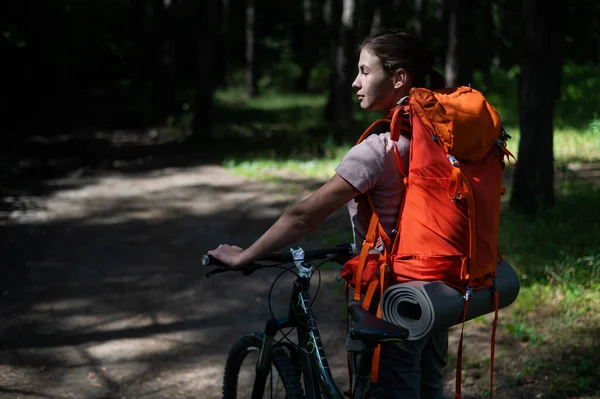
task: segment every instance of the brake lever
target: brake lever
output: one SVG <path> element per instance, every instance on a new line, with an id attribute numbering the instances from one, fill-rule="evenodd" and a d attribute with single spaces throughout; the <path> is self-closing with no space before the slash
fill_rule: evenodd
<path id="1" fill-rule="evenodd" d="M 221 267 L 212 270 L 205 275 L 207 279 L 217 274 L 223 273 L 226 272 L 232 272 L 236 271 L 240 272 L 244 275 L 249 275 L 251 274 L 262 267 L 263 266 L 253 263 L 241 269 L 232 269 Z"/>
<path id="2" fill-rule="evenodd" d="M 224 273 L 232 270 L 225 268 L 216 268 L 206 273 L 206 275 L 205 275 L 207 279 L 217 274 Z"/>

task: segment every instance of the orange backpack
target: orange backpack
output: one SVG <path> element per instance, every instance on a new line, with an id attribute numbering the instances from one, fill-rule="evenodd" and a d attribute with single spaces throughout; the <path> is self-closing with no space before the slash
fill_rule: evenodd
<path id="1" fill-rule="evenodd" d="M 397 151 L 395 154 L 399 173 L 403 175 L 406 188 L 399 214 L 395 237 L 390 238 L 385 234 L 368 193 L 361 197 L 359 206 L 371 212 L 368 231 L 360 254 L 343 266 L 342 276 L 354 290 L 354 300 L 359 301 L 364 293 L 363 308 L 369 309 L 374 293 L 381 293 L 392 282 L 400 283 L 413 280 L 426 281 L 441 281 L 463 292 L 465 298 L 463 325 L 472 291 L 495 286 L 496 266 L 503 261 L 498 249 L 500 206 L 503 184 L 504 157 L 515 158 L 506 148 L 507 135 L 500 124 L 499 114 L 480 92 L 468 86 L 434 90 L 415 88 L 391 112 L 387 119 L 375 121 L 357 142 L 364 140 L 378 123 L 384 121 L 390 123 L 391 139 L 396 141 L 403 132 L 411 131 L 409 171 L 404 171 Z M 456 399 L 461 396 L 462 331 L 458 353 L 456 382 Z M 498 311 L 497 290 L 495 296 L 496 308 L 492 335 L 490 396 L 493 390 L 493 366 L 495 333 Z M 372 380 L 377 382 L 379 346 L 374 354 Z M 377 306 L 377 316 L 381 318 L 381 306 Z"/>

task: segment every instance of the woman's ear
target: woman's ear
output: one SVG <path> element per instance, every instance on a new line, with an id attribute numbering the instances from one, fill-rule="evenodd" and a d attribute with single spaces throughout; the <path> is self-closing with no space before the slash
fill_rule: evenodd
<path id="1" fill-rule="evenodd" d="M 399 89 L 408 85 L 409 83 L 410 77 L 406 70 L 404 68 L 401 68 L 397 69 L 394 75 L 393 80 L 394 87 L 395 89 Z"/>

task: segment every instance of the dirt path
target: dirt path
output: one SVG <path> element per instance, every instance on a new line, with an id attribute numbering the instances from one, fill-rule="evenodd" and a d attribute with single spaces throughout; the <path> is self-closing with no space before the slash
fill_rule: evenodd
<path id="1" fill-rule="evenodd" d="M 2 241 L 2 277 L 0 284 L 2 323 L 0 327 L 0 398 L 217 398 L 220 394 L 223 365 L 230 345 L 244 332 L 261 329 L 268 314 L 267 293 L 276 273 L 266 272 L 249 277 L 226 275 L 207 280 L 198 264 L 199 256 L 222 242 L 247 245 L 268 227 L 288 204 L 306 195 L 307 182 L 290 180 L 282 183 L 261 183 L 231 175 L 216 165 L 128 174 L 112 174 L 93 177 L 56 180 L 50 183 L 51 194 L 31 199 L 36 208 L 13 212 L 1 228 L 7 234 Z M 341 284 L 336 282 L 334 271 L 323 272 L 316 312 L 330 364 L 339 383 L 343 384 L 347 377 L 343 346 L 345 327 Z M 343 208 L 330 217 L 309 239 L 299 243 L 305 247 L 329 245 L 322 239 L 350 223 Z M 489 350 L 489 324 L 471 326 L 467 331 L 469 351 Z M 290 288 L 285 279 L 274 290 L 274 310 L 283 310 Z M 510 338 L 500 337 L 498 354 L 519 350 Z M 477 381 L 466 382 L 464 398 L 473 397 L 482 389 Z M 452 372 L 454 364 L 448 366 L 448 397 L 453 393 Z M 522 397 L 501 388 L 498 397 Z M 456 342 L 458 331 L 452 331 L 452 343 Z"/>
<path id="2" fill-rule="evenodd" d="M 301 181 L 273 184 L 258 183 L 228 174 L 220 167 L 205 166 L 183 169 L 169 169 L 132 175 L 108 175 L 91 178 L 53 181 L 53 194 L 43 198 L 31 198 L 38 208 L 14 212 L 4 227 L 3 262 L 0 297 L 3 322 L 0 328 L 0 397 L 19 398 L 214 398 L 219 396 L 222 370 L 229 347 L 243 332 L 263 329 L 262 321 L 268 316 L 267 295 L 274 273 L 260 273 L 251 277 L 219 276 L 207 281 L 198 265 L 199 256 L 222 242 L 247 245 L 263 231 L 289 203 L 306 194 Z M 318 312 L 330 354 L 340 352 L 337 342 L 344 328 L 343 307 L 333 299 L 342 291 L 330 271 L 324 273 Z M 341 211 L 331 217 L 312 238 L 316 241 L 339 223 L 349 224 L 345 212 Z M 280 281 L 275 290 L 275 303 L 279 304 L 287 298 L 288 285 Z M 335 356 L 331 361 L 336 370 L 343 371 L 342 356 Z"/>

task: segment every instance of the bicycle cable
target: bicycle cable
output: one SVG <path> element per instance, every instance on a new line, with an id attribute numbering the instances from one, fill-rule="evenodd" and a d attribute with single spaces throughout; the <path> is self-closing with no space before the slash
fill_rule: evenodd
<path id="1" fill-rule="evenodd" d="M 269 290 L 268 297 L 268 306 L 270 314 L 272 319 L 277 319 L 273 311 L 271 302 L 273 291 L 275 284 L 286 272 L 290 272 L 299 277 L 297 273 L 291 270 L 296 266 L 293 264 L 288 267 L 277 276 L 272 283 Z M 288 336 L 296 327 L 291 327 L 289 331 L 285 332 L 281 331 L 283 335 L 281 339 L 280 339 L 275 343 L 279 344 L 284 338 L 291 344 L 297 348 L 301 349 L 298 345 L 289 339 Z"/>
<path id="2" fill-rule="evenodd" d="M 318 278 L 317 288 L 309 306 L 309 310 L 312 309 L 313 304 L 314 304 L 319 293 L 322 280 L 321 275 L 320 267 L 324 264 L 328 262 L 328 260 L 323 260 L 322 262 L 317 264 L 313 261 L 309 262 L 314 265 L 314 269 L 311 274 L 309 281 L 311 281 L 316 271 L 317 272 Z M 308 353 L 308 351 L 304 349 L 294 342 L 288 337 L 290 333 L 292 333 L 296 327 L 291 327 L 289 331 L 285 332 L 281 331 L 282 337 L 275 343 L 278 344 L 285 340 L 290 344 L 298 349 Z M 295 266 L 293 265 L 287 270 L 282 271 L 273 282 L 269 291 L 269 297 L 268 299 L 269 309 L 271 313 L 271 318 L 276 318 L 272 310 L 271 301 L 271 295 L 276 281 L 284 274 Z M 291 272 L 296 275 L 298 275 L 294 272 Z"/>

